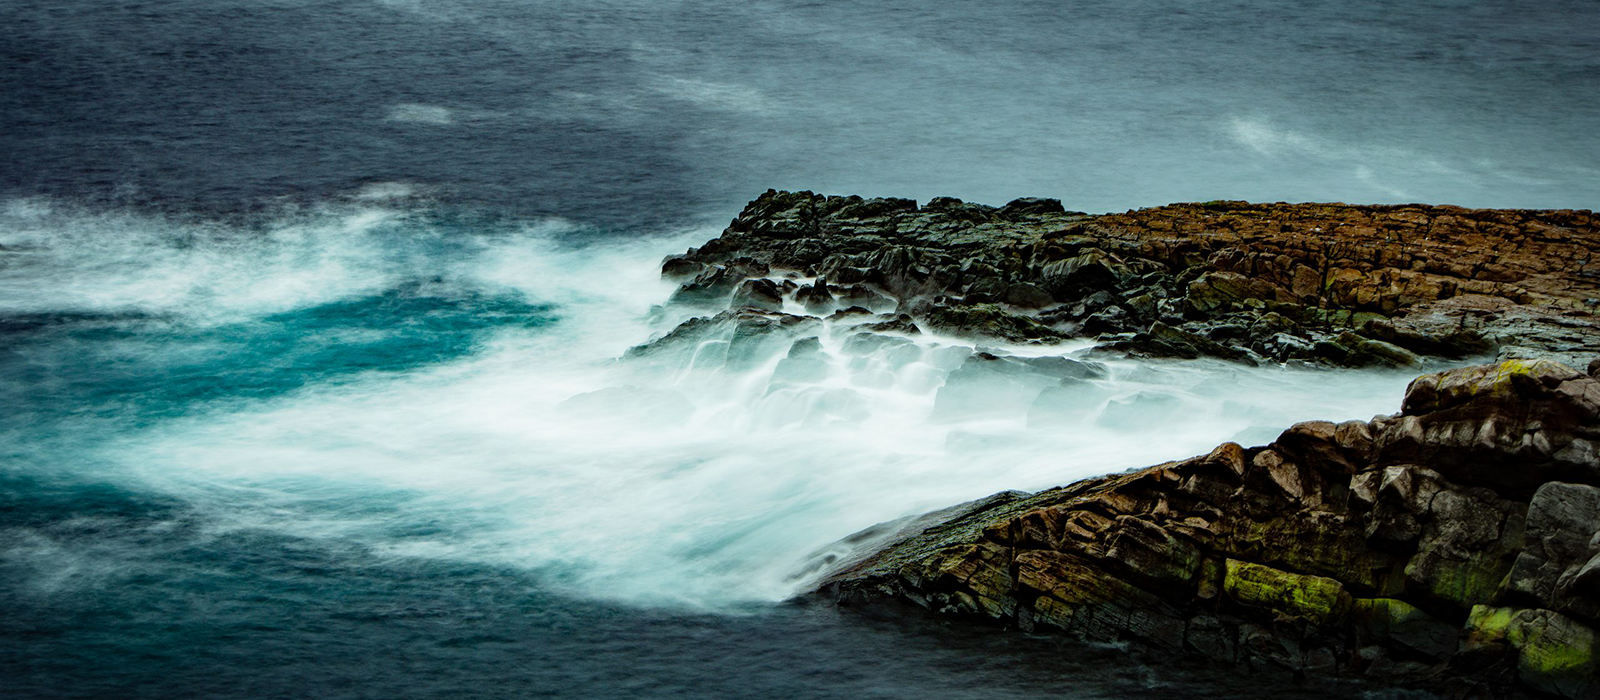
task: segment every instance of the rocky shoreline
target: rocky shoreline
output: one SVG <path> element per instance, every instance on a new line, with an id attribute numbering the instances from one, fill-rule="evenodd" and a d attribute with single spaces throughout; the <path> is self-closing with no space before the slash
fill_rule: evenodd
<path id="1" fill-rule="evenodd" d="M 1593 648 L 1600 621 L 1600 380 L 1600 237 L 1589 211 L 1470 210 L 1454 207 L 1208 202 L 1096 216 L 1066 211 L 1056 200 L 1022 199 L 997 208 L 940 198 L 926 203 L 770 191 L 748 205 L 719 238 L 663 262 L 663 275 L 681 284 L 666 307 L 692 317 L 626 354 L 629 362 L 715 351 L 722 366 L 747 369 L 778 352 L 773 381 L 816 373 L 819 334 L 844 335 L 843 352 L 886 352 L 924 335 L 967 339 L 977 347 L 954 361 L 944 389 L 955 390 L 966 375 L 1014 372 L 1055 382 L 1038 399 L 1084 391 L 1105 372 L 1096 359 L 1217 360 L 1254 365 L 1400 368 L 1420 373 L 1431 365 L 1479 357 L 1493 363 L 1429 374 L 1412 382 L 1400 413 L 1364 421 L 1299 423 L 1265 446 L 1221 445 L 1210 454 L 1032 494 L 1011 492 L 857 534 L 817 558 L 808 574 L 820 581 L 813 596 L 848 606 L 898 600 L 946 614 L 1120 643 L 1265 673 L 1364 676 L 1459 697 L 1600 697 L 1600 664 Z M 1085 347 L 1069 356 L 1016 356 L 985 346 L 1054 345 L 1071 341 Z"/>
<path id="2" fill-rule="evenodd" d="M 1095 338 L 1102 353 L 1150 358 L 1213 357 L 1249 363 L 1302 363 L 1346 367 L 1415 367 L 1430 357 L 1547 358 L 1581 366 L 1600 339 L 1600 234 L 1590 211 L 1477 210 L 1417 205 L 1365 206 L 1223 202 L 1184 204 L 1098 216 L 1066 211 L 1056 199 L 1021 199 L 996 208 L 942 197 L 928 202 L 769 191 L 749 204 L 718 238 L 664 262 L 663 275 L 683 283 L 671 301 L 749 324 L 802 324 L 805 317 L 842 312 L 873 314 L 883 330 L 926 331 L 1006 342 L 1054 342 L 1074 338 Z"/>
<path id="3" fill-rule="evenodd" d="M 851 538 L 854 554 L 833 561 L 816 594 L 849 607 L 888 599 L 908 601 L 940 613 L 996 620 L 1030 631 L 1056 630 L 1093 641 L 1126 642 L 1264 673 L 1360 675 L 1470 698 L 1505 697 L 1516 689 L 1575 699 L 1600 697 L 1600 657 L 1596 657 L 1596 631 L 1600 618 L 1600 381 L 1557 362 L 1512 360 L 1424 376 L 1411 384 L 1401 413 L 1368 421 L 1299 423 L 1262 448 L 1225 443 L 1210 454 L 1034 494 L 1004 493 L 912 523 L 890 524 Z"/>

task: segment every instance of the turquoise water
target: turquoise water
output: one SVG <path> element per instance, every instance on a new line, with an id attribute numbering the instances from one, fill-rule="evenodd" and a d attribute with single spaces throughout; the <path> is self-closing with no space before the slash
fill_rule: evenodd
<path id="1" fill-rule="evenodd" d="M 1204 451 L 1224 439 L 1260 440 L 1296 420 L 1364 418 L 1394 410 L 1408 376 L 1119 363 L 1072 417 L 1030 415 L 1038 378 L 972 384 L 957 403 L 937 395 L 970 342 L 924 337 L 910 348 L 851 356 L 824 331 L 825 370 L 808 381 L 773 381 L 778 345 L 731 368 L 721 339 L 639 364 L 615 360 L 683 319 L 656 273 L 660 258 L 711 239 L 744 202 L 770 187 L 1000 203 L 1019 196 L 1057 196 L 1073 209 L 1100 211 L 1221 198 L 1592 208 L 1600 149 L 1600 13 L 1593 2 L 1277 3 L 705 3 L 488 0 L 21 2 L 0 3 L 0 695 L 0 697 L 919 697 L 1352 697 L 1366 689 L 1194 672 L 1173 660 L 906 617 L 888 619 L 790 603 L 812 554 L 864 526 L 1013 488 L 1034 489 Z"/>
<path id="2" fill-rule="evenodd" d="M 5 455 L 0 482 L 0 674 L 11 697 L 422 697 L 463 693 L 492 697 L 1013 697 L 1017 695 L 1227 697 L 1243 688 L 1323 698 L 1352 692 L 1209 674 L 1112 649 L 942 626 L 914 615 L 889 621 L 784 601 L 807 585 L 799 573 L 817 550 L 864 526 L 1012 487 L 1036 488 L 1203 450 L 1234 433 L 1268 434 L 1299 417 L 1358 416 L 1394 404 L 1407 375 L 1361 375 L 1330 391 L 1323 375 L 1200 364 L 1157 367 L 1115 362 L 1099 404 L 1134 405 L 1152 392 L 1185 411 L 1146 425 L 1111 407 L 1079 424 L 1046 429 L 1030 423 L 1024 385 L 964 384 L 965 410 L 937 399 L 952 354 L 973 351 L 953 338 L 839 360 L 813 382 L 772 379 L 786 343 L 726 367 L 703 347 L 618 363 L 623 351 L 670 328 L 684 312 L 657 306 L 671 291 L 655 271 L 660 256 L 710 236 L 705 229 L 596 245 L 591 231 L 562 221 L 452 216 L 404 198 L 334 205 L 240 221 L 110 213 L 33 198 L 5 209 L 7 294 L 0 357 Z M 824 348 L 837 355 L 842 338 L 824 335 Z"/>

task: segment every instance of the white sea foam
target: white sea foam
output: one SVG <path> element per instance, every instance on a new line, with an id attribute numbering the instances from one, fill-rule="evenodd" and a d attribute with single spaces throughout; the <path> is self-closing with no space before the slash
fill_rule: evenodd
<path id="1" fill-rule="evenodd" d="M 801 372 L 778 368 L 790 346 L 786 338 L 729 364 L 725 335 L 635 361 L 615 361 L 627 348 L 662 333 L 687 313 L 654 309 L 672 290 L 656 273 L 659 257 L 706 239 L 712 232 L 574 247 L 557 241 L 570 225 L 550 221 L 513 233 L 454 233 L 468 241 L 437 257 L 395 255 L 400 235 L 425 240 L 445 236 L 394 211 L 368 208 L 292 218 L 251 233 L 137 217 L 53 213 L 16 205 L 5 215 L 44 262 L 7 270 L 12 309 L 62 305 L 154 309 L 203 322 L 371 293 L 410 275 L 436 276 L 445 285 L 552 305 L 557 319 L 550 326 L 489 329 L 475 352 L 459 359 L 312 386 L 275 398 L 238 402 L 82 442 L 85 462 L 115 465 L 103 476 L 183 498 L 218 528 L 267 528 L 310 537 L 347 539 L 393 555 L 460 559 L 534 570 L 573 595 L 716 609 L 781 599 L 805 583 L 791 577 L 811 553 L 865 526 L 1009 489 L 1040 489 L 1092 475 L 1194 455 L 1234 436 L 1253 443 L 1298 420 L 1364 418 L 1394 409 L 1407 376 L 1390 374 L 1339 374 L 1202 363 L 1109 363 L 1109 376 L 1068 390 L 1046 375 L 975 374 L 947 388 L 947 377 L 974 351 L 970 342 L 929 336 L 875 349 L 849 345 L 850 330 L 834 323 L 816 328 L 823 360 Z M 1020 356 L 1074 351 L 1078 346 L 987 348 Z M 122 236 L 72 236 L 72 227 L 111 228 Z"/>
<path id="2" fill-rule="evenodd" d="M 761 91 L 748 86 L 676 77 L 669 77 L 661 80 L 656 86 L 656 90 L 669 97 L 685 101 L 702 107 L 744 113 L 764 113 L 772 109 L 771 100 Z"/>
<path id="3" fill-rule="evenodd" d="M 448 107 L 433 105 L 410 103 L 396 104 L 389 109 L 386 117 L 389 121 L 444 125 L 455 123 L 454 111 Z"/>

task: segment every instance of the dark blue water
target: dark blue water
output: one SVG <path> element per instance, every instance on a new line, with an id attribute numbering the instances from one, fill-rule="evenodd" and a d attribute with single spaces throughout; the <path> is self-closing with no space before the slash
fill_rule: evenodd
<path id="1" fill-rule="evenodd" d="M 1002 421 L 928 421 L 932 384 L 793 395 L 770 391 L 760 373 L 629 370 L 609 360 L 661 330 L 655 260 L 709 238 L 746 200 L 769 187 L 997 202 L 1048 195 L 1090 212 L 1218 198 L 1593 208 L 1600 153 L 1600 6 L 1588 1 L 1299 4 L 1266 2 L 770 3 L 233 0 L 105 3 L 11 1 L 0 5 L 0 551 L 0 697 L 1238 697 L 1348 697 L 1373 691 L 1196 672 L 1173 661 L 907 617 L 892 621 L 779 601 L 802 586 L 789 576 L 815 547 L 870 523 L 1011 487 L 1033 488 L 1198 451 L 1247 429 L 1273 428 L 1312 389 L 1330 419 L 1391 410 L 1404 377 L 1353 378 L 1339 397 L 1320 379 L 1125 367 L 1124 387 L 1175 392 L 1207 418 L 1153 436 L 1104 425 L 1080 438 L 1045 435 Z"/>
<path id="2" fill-rule="evenodd" d="M 502 0 L 262 1 L 17 2 L 0 9 L 7 31 L 0 45 L 0 193 L 59 195 L 162 208 L 235 211 L 278 198 L 314 201 L 373 182 L 402 181 L 454 202 L 629 226 L 724 220 L 740 203 L 769 187 L 997 202 L 1024 195 L 1059 197 L 1075 209 L 1100 211 L 1224 197 L 1292 201 L 1422 201 L 1476 206 L 1593 207 L 1600 108 L 1600 11 L 1588 0 L 1384 3 L 1111 1 L 1037 2 L 610 2 L 590 5 Z"/>

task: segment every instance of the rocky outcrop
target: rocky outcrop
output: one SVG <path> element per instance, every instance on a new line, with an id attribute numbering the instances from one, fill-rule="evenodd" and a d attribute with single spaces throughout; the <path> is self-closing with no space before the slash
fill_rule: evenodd
<path id="1" fill-rule="evenodd" d="M 820 317 L 855 306 L 891 319 L 903 314 L 924 331 L 1016 343 L 1098 338 L 1105 352 L 1138 357 L 1217 357 L 1243 362 L 1303 362 L 1340 366 L 1417 366 L 1424 358 L 1489 355 L 1587 362 L 1581 349 L 1600 346 L 1600 236 L 1589 211 L 1470 210 L 1456 207 L 1225 203 L 1183 204 L 1098 216 L 1066 211 L 1056 199 L 1022 199 L 997 208 L 942 197 L 926 202 L 770 191 L 749 204 L 718 238 L 664 262 L 662 274 L 682 284 L 670 303 L 711 314 L 742 309 Z"/>
<path id="2" fill-rule="evenodd" d="M 1206 455 L 1034 494 L 1011 492 L 911 521 L 881 526 L 843 542 L 814 564 L 823 574 L 816 594 L 849 606 L 898 599 L 941 613 L 998 621 L 1035 632 L 1056 631 L 1089 640 L 1124 642 L 1269 673 L 1365 675 L 1438 690 L 1451 697 L 1488 698 L 1523 692 L 1575 699 L 1600 697 L 1600 657 L 1596 657 L 1596 630 L 1600 628 L 1600 380 L 1556 362 L 1512 360 L 1423 376 L 1410 384 L 1400 413 L 1368 421 L 1299 423 L 1262 448 L 1225 443 Z"/>

